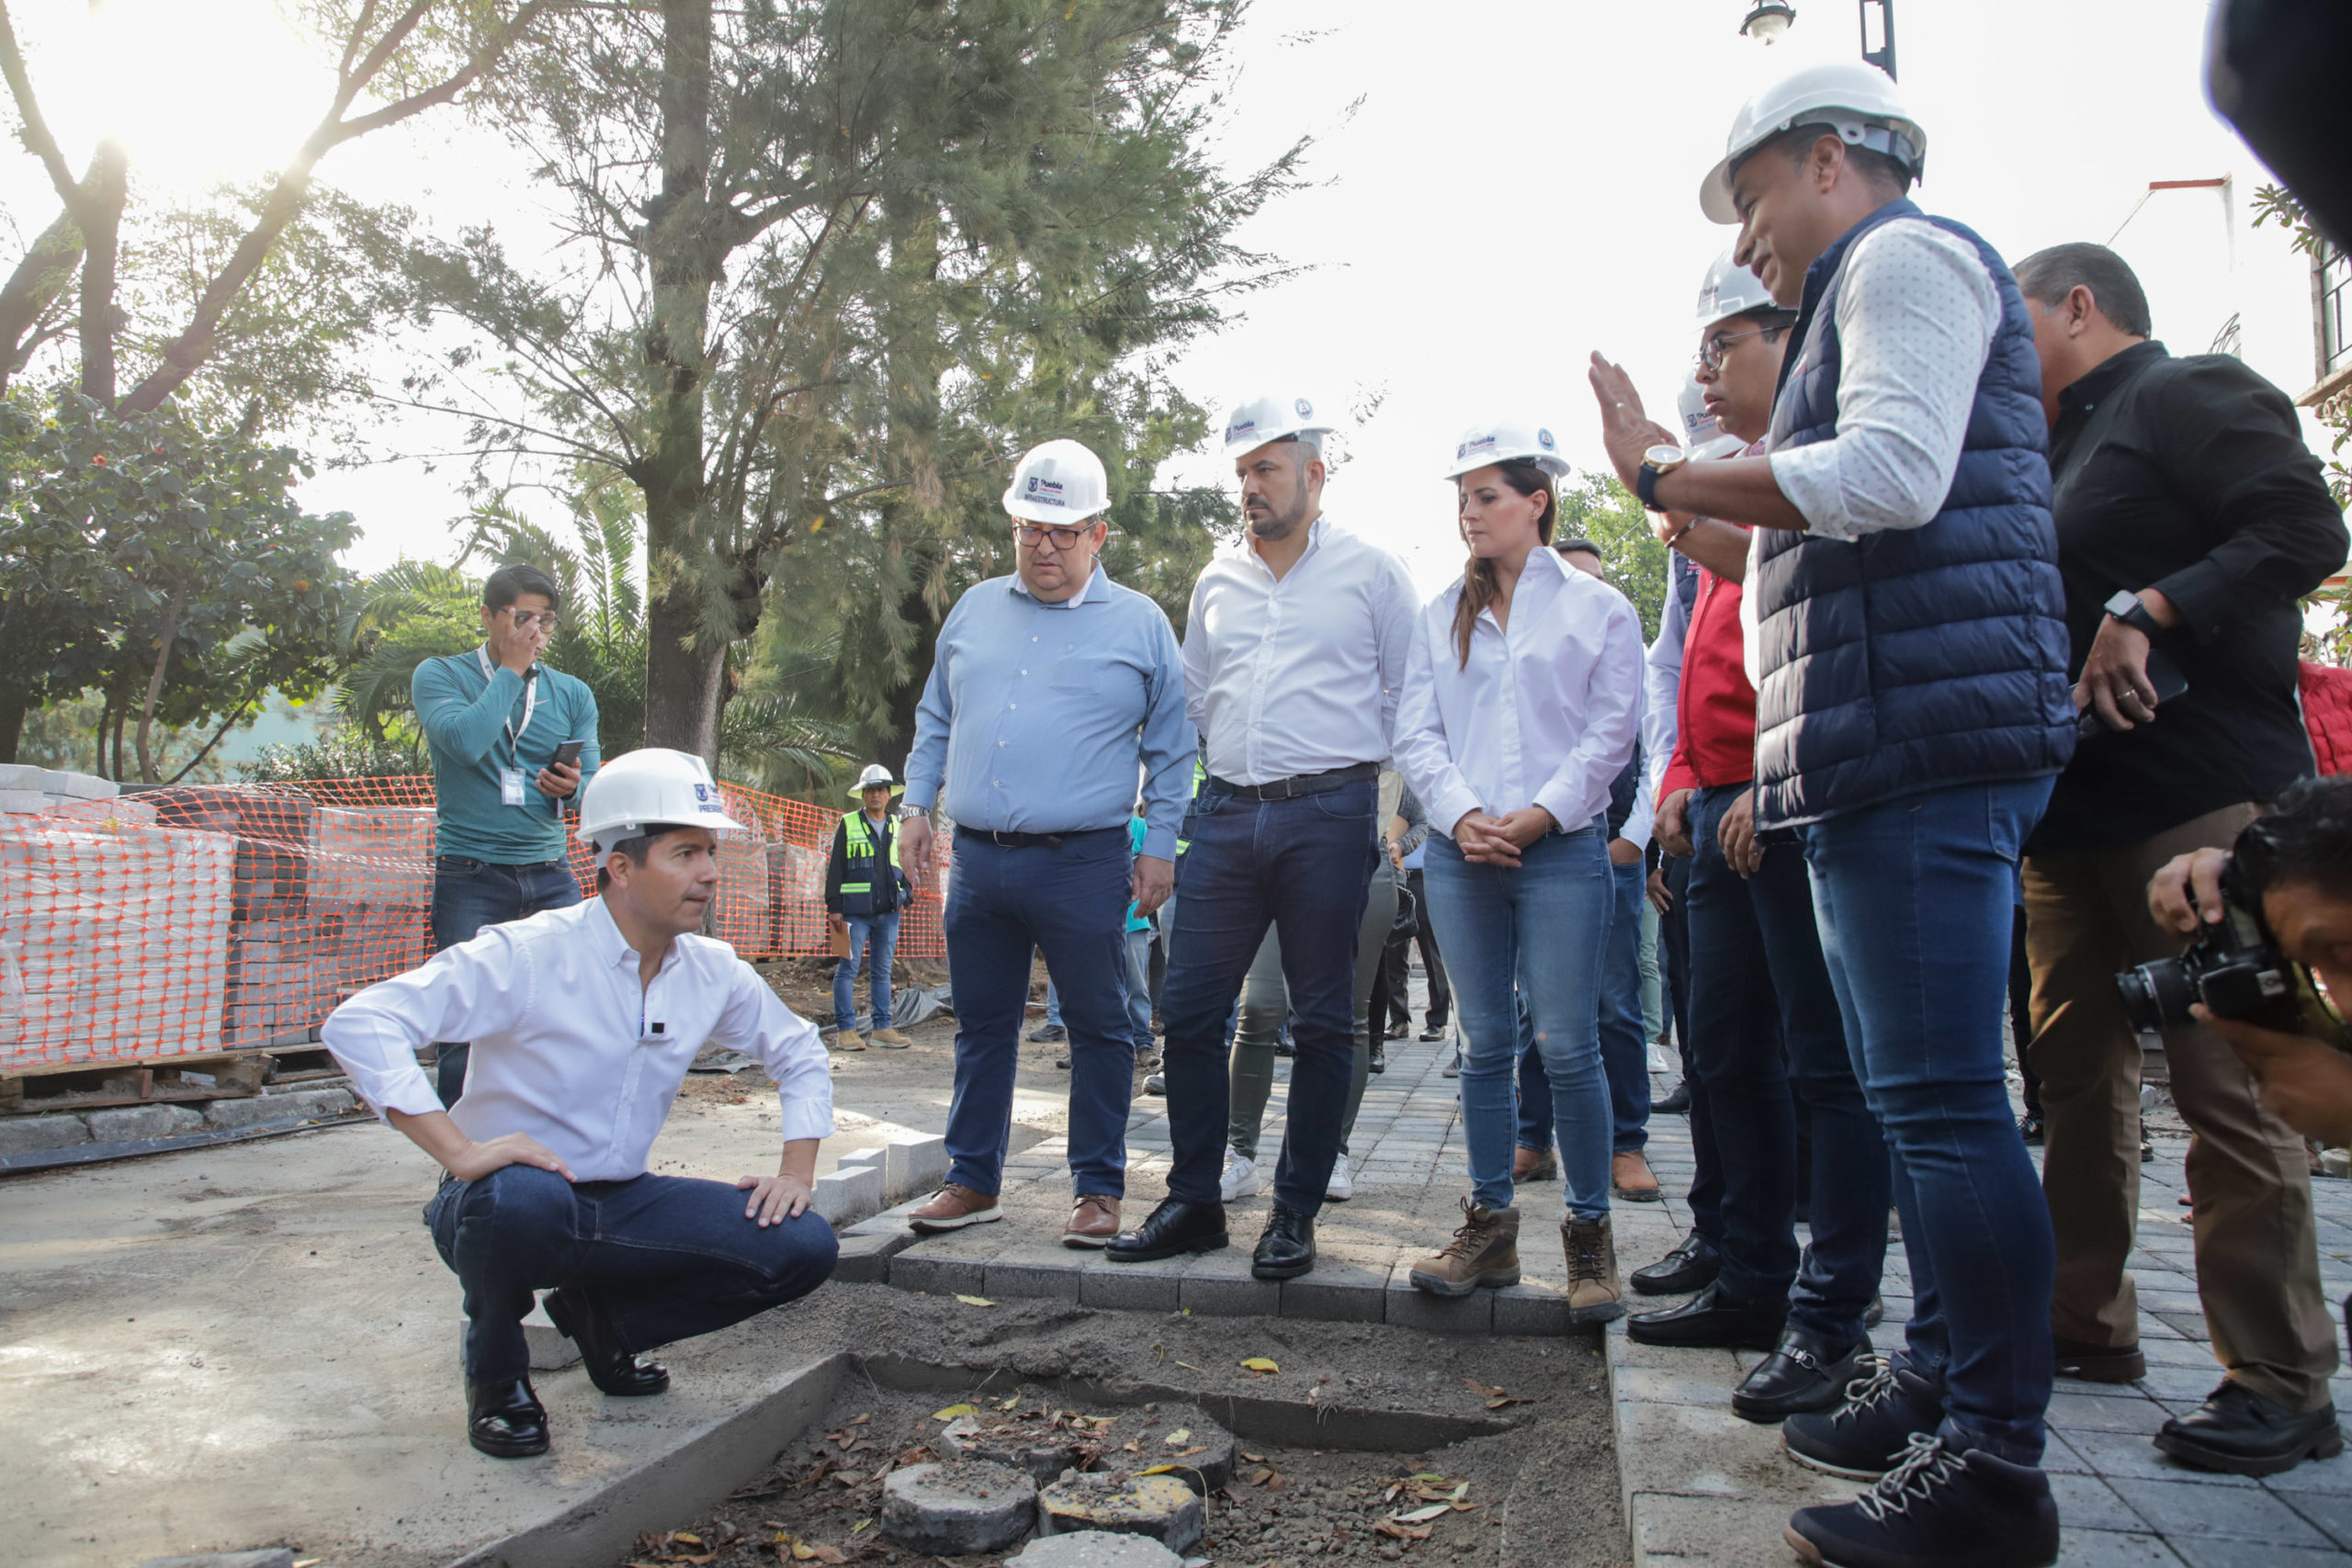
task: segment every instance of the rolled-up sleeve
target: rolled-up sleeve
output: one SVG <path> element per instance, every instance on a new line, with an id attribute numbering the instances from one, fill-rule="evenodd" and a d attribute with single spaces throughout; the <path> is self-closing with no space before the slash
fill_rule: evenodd
<path id="1" fill-rule="evenodd" d="M 354 1089 L 382 1119 L 391 1110 L 416 1116 L 444 1110 L 443 1102 L 417 1063 L 415 1053 L 431 1041 L 472 1040 L 512 1031 L 528 1013 L 536 983 L 532 952 L 493 926 L 469 942 L 443 951 L 424 965 L 365 988 L 336 1008 L 321 1029 L 322 1041 L 352 1079 Z"/>
<path id="2" fill-rule="evenodd" d="M 1845 263 L 1835 310 L 1840 355 L 1836 434 L 1830 439 L 1770 454 L 1774 479 L 1816 536 L 1849 540 L 1875 531 L 1922 526 L 1939 513 L 1952 481 L 1976 390 L 2000 317 L 2000 299 L 1991 276 L 1972 243 L 1923 220 L 1898 220 L 1884 224 L 1855 243 Z"/>
<path id="3" fill-rule="evenodd" d="M 728 1002 L 709 1037 L 709 1043 L 739 1051 L 759 1062 L 778 1088 L 782 1140 L 829 1137 L 834 1130 L 833 1099 L 829 1058 L 815 1027 L 791 1011 L 754 970 L 739 961 L 734 964 Z"/>

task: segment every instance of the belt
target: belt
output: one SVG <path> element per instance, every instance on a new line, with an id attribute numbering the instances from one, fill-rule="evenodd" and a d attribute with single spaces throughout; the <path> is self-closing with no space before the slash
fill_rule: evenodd
<path id="1" fill-rule="evenodd" d="M 1326 793 L 1351 784 L 1377 778 L 1380 769 L 1377 762 L 1363 762 L 1332 770 L 1251 785 L 1236 784 L 1210 774 L 1206 784 L 1219 793 L 1237 798 L 1264 802 L 1284 800 Z"/>
<path id="2" fill-rule="evenodd" d="M 1001 847 L 1021 848 L 1041 847 L 1058 851 L 1067 840 L 1085 839 L 1099 834 L 1125 832 L 1125 829 L 1078 829 L 1057 833 L 1046 833 L 980 829 L 959 826 L 955 835 L 959 840 L 970 839 Z"/>

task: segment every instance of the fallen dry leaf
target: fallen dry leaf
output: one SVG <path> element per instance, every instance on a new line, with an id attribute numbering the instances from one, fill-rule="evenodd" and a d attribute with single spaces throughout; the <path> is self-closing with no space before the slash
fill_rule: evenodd
<path id="1" fill-rule="evenodd" d="M 1179 1446 L 1190 1439 L 1191 1434 L 1188 1428 L 1180 1427 L 1164 1438 L 1163 1441 L 1170 1446 Z"/>
<path id="2" fill-rule="evenodd" d="M 844 1423 L 848 1427 L 854 1427 L 867 1424 L 872 1418 L 872 1413 L 868 1412 L 861 1415 Z"/>
<path id="3" fill-rule="evenodd" d="M 981 1307 L 992 1307 L 997 1303 L 989 1299 L 975 1295 L 957 1293 L 955 1298 L 962 1303 Z"/>
<path id="4" fill-rule="evenodd" d="M 1408 1524 L 1423 1524 L 1439 1517 L 1452 1510 L 1448 1503 L 1439 1503 L 1395 1516 L 1398 1522 Z"/>
<path id="5" fill-rule="evenodd" d="M 978 1413 L 975 1406 L 967 1403 L 960 1403 L 946 1406 L 933 1413 L 932 1420 L 949 1421 Z"/>
<path id="6" fill-rule="evenodd" d="M 1385 1518 L 1374 1526 L 1375 1533 L 1402 1541 L 1416 1541 L 1429 1540 L 1433 1532 L 1430 1527 L 1406 1525 L 1394 1518 Z"/>
<path id="7" fill-rule="evenodd" d="M 1178 1458 L 1189 1458 L 1207 1451 L 1207 1445 L 1193 1445 L 1180 1450 Z"/>
<path id="8" fill-rule="evenodd" d="M 821 1543 L 809 1543 L 810 1555 L 818 1562 L 830 1565 L 842 1564 L 848 1561 L 846 1554 L 836 1549 Z"/>
<path id="9" fill-rule="evenodd" d="M 1264 1456 L 1245 1450 L 1241 1450 L 1239 1456 L 1242 1460 L 1254 1463 L 1264 1463 Z"/>
<path id="10" fill-rule="evenodd" d="M 1280 1371 L 1278 1364 L 1270 1358 L 1261 1357 L 1252 1357 L 1243 1360 L 1240 1364 L 1244 1369 L 1261 1375 L 1273 1374 Z"/>
<path id="11" fill-rule="evenodd" d="M 671 1540 L 698 1547 L 704 1545 L 705 1541 L 699 1535 L 684 1531 L 676 1531 L 672 1534 Z"/>

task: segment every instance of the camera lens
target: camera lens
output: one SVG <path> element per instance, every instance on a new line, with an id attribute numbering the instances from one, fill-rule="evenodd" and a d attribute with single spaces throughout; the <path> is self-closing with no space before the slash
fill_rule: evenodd
<path id="1" fill-rule="evenodd" d="M 2188 1009 L 2198 998 L 2196 981 L 2187 964 L 2175 958 L 2144 964 L 2116 976 L 2117 985 L 2129 1021 L 2136 1032 L 2156 1032 L 2190 1021 Z"/>

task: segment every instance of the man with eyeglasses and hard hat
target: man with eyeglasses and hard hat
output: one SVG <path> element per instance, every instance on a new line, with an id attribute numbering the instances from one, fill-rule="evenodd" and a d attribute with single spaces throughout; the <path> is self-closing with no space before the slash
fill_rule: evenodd
<path id="1" fill-rule="evenodd" d="M 1183 819 L 1189 847 L 1162 1001 L 1163 1053 L 1173 1161 L 1165 1201 L 1107 1251 L 1113 1261 L 1145 1261 L 1224 1247 L 1228 1243 L 1220 1186 L 1230 1108 L 1226 1020 L 1270 924 L 1279 934 L 1283 970 L 1296 1019 L 1286 1131 L 1269 1220 L 1251 1260 L 1255 1278 L 1287 1280 L 1314 1267 L 1314 1224 L 1332 1179 L 1356 1066 L 1353 999 L 1359 931 L 1377 857 L 1378 773 L 1390 754 L 1398 693 L 1420 600 L 1400 561 L 1323 516 L 1324 437 L 1335 427 L 1307 397 L 1282 393 L 1245 400 L 1229 414 L 1222 445 L 1237 468 L 1247 548 L 1211 564 L 1195 583 L 1182 654 L 1189 709 L 1204 742 L 1206 774 Z"/>
<path id="2" fill-rule="evenodd" d="M 1107 536 L 1108 477 L 1099 457 L 1078 441 L 1041 444 L 1022 459 L 1005 493 L 1017 570 L 967 589 L 946 616 L 920 706 L 902 810 L 902 843 L 919 878 L 929 874 L 933 806 L 953 820 L 955 868 L 943 919 L 957 1023 L 954 1094 L 945 1135 L 951 1168 L 940 1191 L 908 1216 L 911 1228 L 929 1235 L 998 1221 L 1019 1043 L 1035 953 L 1041 952 L 1057 985 L 1069 1037 L 1069 1160 L 1076 1201 L 1061 1237 L 1071 1247 L 1101 1247 L 1118 1233 L 1135 1052 L 1125 992 L 1128 913 L 1149 917 L 1170 895 L 1177 833 L 1195 746 L 1175 635 L 1152 599 L 1113 582 L 1096 559 Z M 1139 853 L 1129 839 L 1140 779 L 1145 831 Z"/>
<path id="3" fill-rule="evenodd" d="M 727 943 L 697 934 L 718 886 L 718 833 L 740 830 L 700 758 L 649 747 L 605 766 L 583 791 L 579 831 L 596 852 L 598 898 L 488 929 L 416 969 L 356 993 L 326 1020 L 322 1037 L 362 1098 L 447 1172 L 424 1214 L 436 1250 L 463 1285 L 469 1442 L 492 1458 L 525 1457 L 548 1451 L 549 1417 L 532 1387 L 523 1321 L 542 1289 L 548 1318 L 578 1346 L 593 1384 L 607 1396 L 648 1396 L 667 1389 L 669 1372 L 638 1353 L 724 1327 L 817 1289 L 831 1273 L 839 1249 L 831 1225 L 809 1211 L 819 1143 L 834 1126 L 828 1059 L 813 1026 L 792 1013 Z M 783 1150 L 777 1173 L 725 1182 L 649 1173 L 647 1156 L 692 1062 L 707 1044 L 752 1055 L 778 1085 Z M 473 1042 L 466 1095 L 446 1111 L 415 1061 L 416 1048 L 439 1037 Z"/>
<path id="4" fill-rule="evenodd" d="M 2004 1014 L 2019 854 L 2075 743 L 2067 637 L 2032 321 L 2009 269 L 1991 246 L 1955 221 L 1925 216 L 1905 195 L 1923 166 L 1926 135 L 1885 74 L 1857 62 L 1804 66 L 1748 100 L 1702 192 L 1707 216 L 1740 229 L 1734 254 L 1782 306 L 1796 309 L 1765 455 L 1693 465 L 1645 414 L 1624 373 L 1594 355 L 1604 440 L 1622 479 L 1654 510 L 1713 517 L 1758 530 L 1747 583 L 1759 631 L 1754 828 L 1799 831 L 1827 961 L 1867 1100 L 1885 1133 L 1916 1301 L 1904 1351 L 1851 1385 L 1843 1404 L 1783 1423 L 1786 1451 L 1814 1469 L 1877 1481 L 1857 1502 L 1798 1510 L 1787 1536 L 1812 1563 L 2041 1565 L 2057 1559 L 2058 1515 L 2041 1465 L 2052 1376 L 2052 1232 L 2005 1093 Z"/>
<path id="5" fill-rule="evenodd" d="M 900 846 L 889 804 L 897 786 L 888 768 L 876 762 L 866 767 L 850 791 L 860 799 L 861 808 L 843 814 L 837 826 L 829 859 L 824 895 L 829 926 L 846 949 L 833 972 L 834 1045 L 855 1051 L 868 1043 L 888 1049 L 905 1048 L 912 1043 L 892 1027 L 892 967 L 900 913 L 913 896 L 901 869 Z M 855 1027 L 854 980 L 863 957 L 870 953 L 870 1032 L 862 1037 Z"/>

